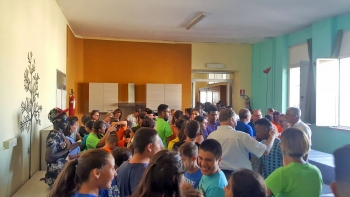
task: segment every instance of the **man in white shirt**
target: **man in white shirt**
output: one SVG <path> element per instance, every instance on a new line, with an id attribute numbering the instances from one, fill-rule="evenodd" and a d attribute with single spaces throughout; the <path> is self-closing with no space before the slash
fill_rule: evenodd
<path id="1" fill-rule="evenodd" d="M 252 166 L 248 155 L 249 152 L 252 153 L 258 157 L 269 154 L 273 144 L 276 134 L 276 130 L 270 130 L 269 132 L 270 136 L 267 141 L 265 145 L 259 142 L 247 134 L 243 132 L 234 130 L 236 123 L 235 118 L 235 113 L 229 109 L 224 109 L 220 114 L 219 118 L 220 126 L 218 126 L 216 131 L 211 133 L 208 137 L 208 139 L 215 139 L 221 144 L 223 153 L 222 156 L 222 161 L 220 165 L 221 169 L 225 174 L 228 179 L 232 172 L 237 170 L 241 168 L 246 168 L 252 170 Z"/>
<path id="2" fill-rule="evenodd" d="M 299 108 L 295 107 L 289 107 L 286 112 L 285 117 L 287 122 L 290 124 L 292 128 L 296 128 L 301 130 L 302 131 L 307 135 L 311 146 L 311 136 L 312 132 L 310 128 L 310 127 L 300 120 L 301 114 L 301 112 Z"/>
<path id="3" fill-rule="evenodd" d="M 301 111 L 299 108 L 295 107 L 289 107 L 286 111 L 285 117 L 287 122 L 291 125 L 291 128 L 296 128 L 304 132 L 307 136 L 309 140 L 310 144 L 310 150 L 311 148 L 311 144 L 312 146 L 311 139 L 312 132 L 310 128 L 310 127 L 300 120 L 301 116 Z M 306 160 L 307 162 L 308 155 L 307 153 L 303 158 L 305 162 Z"/>
<path id="4" fill-rule="evenodd" d="M 141 111 L 138 107 L 136 110 L 135 108 L 134 114 L 129 114 L 126 118 L 126 120 L 131 122 L 132 123 L 132 127 L 135 127 L 137 124 L 139 119 L 139 115 Z"/>

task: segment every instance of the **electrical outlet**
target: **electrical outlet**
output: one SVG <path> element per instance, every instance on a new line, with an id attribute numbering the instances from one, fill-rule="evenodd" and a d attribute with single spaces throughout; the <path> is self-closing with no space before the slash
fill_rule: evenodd
<path id="1" fill-rule="evenodd" d="M 4 141 L 3 144 L 4 149 L 8 149 L 13 147 L 17 145 L 17 138 L 11 138 L 11 139 Z"/>

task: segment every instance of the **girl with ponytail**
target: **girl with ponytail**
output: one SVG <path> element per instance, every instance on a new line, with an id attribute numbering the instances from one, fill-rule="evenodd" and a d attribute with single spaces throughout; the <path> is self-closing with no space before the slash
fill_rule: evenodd
<path id="1" fill-rule="evenodd" d="M 113 156 L 106 151 L 98 149 L 93 149 L 84 152 L 80 158 L 68 162 L 63 169 L 56 180 L 50 193 L 48 197 L 97 197 L 100 189 L 110 189 L 112 180 L 116 175 L 115 166 L 115 162 Z"/>

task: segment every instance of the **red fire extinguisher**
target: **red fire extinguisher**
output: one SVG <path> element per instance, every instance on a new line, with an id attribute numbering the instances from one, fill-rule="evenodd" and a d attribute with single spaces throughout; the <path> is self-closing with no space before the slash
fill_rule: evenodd
<path id="1" fill-rule="evenodd" d="M 75 114 L 75 106 L 76 100 L 75 98 L 73 89 L 71 89 L 71 94 L 69 100 L 69 116 L 74 116 Z"/>

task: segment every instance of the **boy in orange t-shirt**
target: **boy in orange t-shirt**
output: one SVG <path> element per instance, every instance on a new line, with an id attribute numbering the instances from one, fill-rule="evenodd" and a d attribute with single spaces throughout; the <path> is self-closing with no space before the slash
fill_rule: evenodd
<path id="1" fill-rule="evenodd" d="M 114 150 L 118 143 L 118 139 L 116 135 L 112 134 L 111 135 L 110 134 L 106 140 L 105 147 L 104 145 L 101 149 L 111 153 Z"/>

